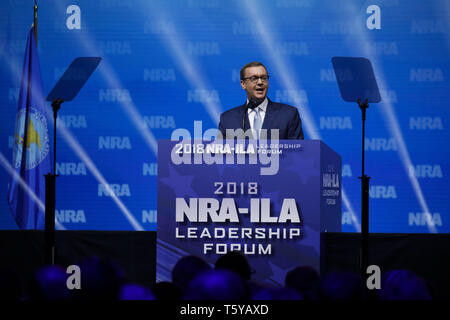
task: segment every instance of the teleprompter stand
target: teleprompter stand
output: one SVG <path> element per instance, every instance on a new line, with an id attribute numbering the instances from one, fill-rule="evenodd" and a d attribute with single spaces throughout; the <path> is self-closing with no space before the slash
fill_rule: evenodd
<path id="1" fill-rule="evenodd" d="M 79 92 L 89 78 L 102 59 L 98 57 L 81 57 L 75 59 L 61 77 L 45 100 L 53 102 L 51 104 L 53 111 L 54 126 L 53 155 L 53 165 L 52 172 L 45 175 L 45 254 L 45 264 L 55 264 L 55 211 L 56 171 L 56 140 L 57 114 L 63 102 L 71 101 Z"/>
<path id="2" fill-rule="evenodd" d="M 361 181 L 361 234 L 360 265 L 361 275 L 366 278 L 368 265 L 369 267 L 369 246 L 368 242 L 369 228 L 369 185 L 370 177 L 365 174 L 365 131 L 366 111 L 369 106 L 369 102 L 374 103 L 380 102 L 381 98 L 370 60 L 365 58 L 343 57 L 333 57 L 332 62 L 341 95 L 344 101 L 351 102 L 357 102 L 362 114 L 362 172 L 359 178 Z"/>

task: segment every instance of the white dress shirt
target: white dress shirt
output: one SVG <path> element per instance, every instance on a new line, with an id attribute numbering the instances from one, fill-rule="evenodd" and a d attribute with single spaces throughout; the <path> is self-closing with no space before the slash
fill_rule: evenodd
<path id="1" fill-rule="evenodd" d="M 268 105 L 268 101 L 267 96 L 262 103 L 252 110 L 253 109 L 248 109 L 248 116 L 250 124 L 252 131 L 253 133 L 253 126 L 254 118 L 256 114 L 256 109 L 259 108 L 259 113 L 261 120 L 262 125 L 264 123 L 264 119 L 266 112 L 267 107 Z M 247 105 L 249 101 L 247 98 Z"/>

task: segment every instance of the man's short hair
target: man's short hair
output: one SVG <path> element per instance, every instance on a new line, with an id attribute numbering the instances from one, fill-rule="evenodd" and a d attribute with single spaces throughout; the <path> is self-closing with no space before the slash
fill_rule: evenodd
<path id="1" fill-rule="evenodd" d="M 267 69 L 261 62 L 253 61 L 255 62 L 246 63 L 248 64 L 244 65 L 240 71 L 240 79 L 243 80 L 244 80 L 245 76 L 245 71 L 247 68 L 254 67 L 263 66 L 266 71 L 266 73 L 268 73 Z"/>

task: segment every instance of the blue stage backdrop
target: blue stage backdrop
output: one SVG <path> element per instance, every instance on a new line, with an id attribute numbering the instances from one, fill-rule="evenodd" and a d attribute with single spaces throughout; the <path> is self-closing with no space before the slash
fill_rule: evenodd
<path id="1" fill-rule="evenodd" d="M 366 135 L 366 173 L 372 177 L 370 191 L 370 232 L 450 232 L 450 190 L 448 180 L 450 165 L 448 157 L 450 102 L 450 27 L 450 1 L 396 0 L 345 1 L 327 0 L 270 0 L 265 1 L 173 0 L 114 0 L 84 1 L 50 0 L 39 1 L 38 48 L 44 92 L 48 93 L 73 59 L 80 56 L 99 56 L 104 59 L 75 100 L 62 105 L 58 120 L 56 216 L 61 228 L 72 230 L 156 230 L 157 209 L 157 139 L 170 139 L 173 129 L 186 128 L 194 135 L 194 121 L 202 121 L 202 131 L 217 127 L 220 113 L 245 102 L 245 95 L 239 84 L 239 69 L 249 61 L 261 61 L 267 66 L 270 76 L 269 99 L 296 106 L 301 116 L 306 139 L 321 139 L 342 156 L 342 231 L 353 232 L 360 229 L 361 115 L 357 103 L 346 103 L 341 99 L 331 61 L 332 56 L 366 57 L 372 61 L 383 102 L 371 105 L 367 112 Z M 0 229 L 17 229 L 6 200 L 10 176 L 7 163 L 11 163 L 14 143 L 14 126 L 27 33 L 33 21 L 33 0 L 0 1 Z M 49 118 L 49 132 L 54 131 Z"/>

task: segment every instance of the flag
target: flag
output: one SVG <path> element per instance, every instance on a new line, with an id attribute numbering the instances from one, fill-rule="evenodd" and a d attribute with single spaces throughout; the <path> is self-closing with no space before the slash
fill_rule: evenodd
<path id="1" fill-rule="evenodd" d="M 50 173 L 51 163 L 49 144 L 48 122 L 44 110 L 44 100 L 39 62 L 37 52 L 35 36 L 32 27 L 28 35 L 18 101 L 18 109 L 15 122 L 13 157 L 12 164 L 17 174 L 12 177 L 8 192 L 8 203 L 19 229 L 45 229 L 45 209 L 43 205 L 45 201 L 45 179 L 44 174 Z"/>

